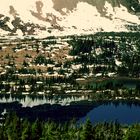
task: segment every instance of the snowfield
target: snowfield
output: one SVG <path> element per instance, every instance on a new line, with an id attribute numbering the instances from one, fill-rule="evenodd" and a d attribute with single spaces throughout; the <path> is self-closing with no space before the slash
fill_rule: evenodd
<path id="1" fill-rule="evenodd" d="M 106 2 L 104 6 L 105 14 L 104 16 L 101 15 L 95 6 L 89 4 L 85 2 L 78 2 L 77 7 L 72 10 L 73 11 L 68 11 L 68 9 L 64 8 L 61 10 L 65 13 L 64 15 L 58 11 L 55 10 L 53 6 L 54 6 L 53 0 L 26 0 L 22 1 L 16 0 L 2 0 L 0 7 L 0 13 L 11 18 L 7 24 L 8 26 L 11 30 L 15 27 L 12 25 L 12 21 L 15 17 L 20 17 L 21 20 L 25 23 L 29 22 L 46 28 L 46 30 L 44 31 L 36 29 L 35 33 L 38 37 L 42 37 L 52 35 L 62 35 L 83 34 L 88 34 L 96 32 L 105 31 L 109 32 L 112 31 L 118 32 L 123 31 L 127 31 L 125 25 L 132 24 L 140 24 L 140 22 L 139 17 L 128 12 L 127 8 L 121 5 L 119 6 L 121 7 L 112 7 L 110 3 Z M 42 20 L 34 16 L 33 16 L 31 12 L 35 12 L 36 13 L 44 19 L 45 20 Z M 63 30 L 55 29 L 50 29 L 48 28 L 53 28 L 54 25 L 57 25 L 64 29 Z M 18 29 L 17 34 L 19 37 L 24 36 Z M 12 7 L 14 14 L 11 13 L 10 8 L 11 7 Z M 1 30 L 0 35 L 2 35 L 6 31 L 2 31 Z M 37 9 L 37 2 L 39 2 L 40 4 Z M 52 31 L 48 34 L 48 29 Z M 52 14 L 52 16 L 48 16 L 48 14 Z"/>

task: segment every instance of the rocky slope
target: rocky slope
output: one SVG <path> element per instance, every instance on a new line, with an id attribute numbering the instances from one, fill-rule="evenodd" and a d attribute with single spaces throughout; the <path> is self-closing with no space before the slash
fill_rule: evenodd
<path id="1" fill-rule="evenodd" d="M 15 35 L 22 37 L 26 35 L 35 35 L 41 37 L 52 35 L 57 35 L 78 34 L 82 34 L 80 33 L 88 34 L 101 31 L 130 31 L 128 30 L 135 31 L 139 31 L 140 27 L 140 0 L 26 0 L 22 1 L 16 0 L 2 0 L 0 7 L 0 36 Z"/>

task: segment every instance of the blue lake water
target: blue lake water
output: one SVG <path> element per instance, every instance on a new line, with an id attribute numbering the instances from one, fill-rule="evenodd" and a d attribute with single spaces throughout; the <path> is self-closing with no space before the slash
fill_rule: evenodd
<path id="1" fill-rule="evenodd" d="M 124 124 L 127 124 L 138 123 L 136 122 L 140 123 L 140 106 L 132 103 L 130 107 L 128 104 L 122 103 L 118 103 L 117 107 L 115 104 L 111 103 L 106 105 L 101 105 L 95 108 L 94 108 L 86 114 L 87 115 L 83 117 L 77 122 L 82 122 L 83 124 L 87 118 L 90 119 L 91 122 L 94 123 L 102 122 L 106 121 L 108 122 L 112 121 L 116 121 Z"/>
<path id="2" fill-rule="evenodd" d="M 73 119 L 74 118 L 76 119 L 78 123 L 84 123 L 88 117 L 92 123 L 104 122 L 105 121 L 109 122 L 112 121 L 116 121 L 125 124 L 140 123 L 140 101 L 128 101 L 100 102 L 94 102 L 90 99 L 87 98 L 89 97 L 81 96 L 67 96 L 61 95 L 55 96 L 57 95 L 49 97 L 51 96 L 46 97 L 42 96 L 40 99 L 40 97 L 32 98 L 28 96 L 25 96 L 25 98 L 13 98 L 10 96 L 6 97 L 8 98 L 2 97 L 0 99 L 0 115 L 4 110 L 9 111 L 14 111 L 21 117 L 27 118 L 31 120 L 35 120 L 38 118 L 44 120 L 53 119 L 51 120 L 61 122 L 65 121 L 69 121 Z"/>

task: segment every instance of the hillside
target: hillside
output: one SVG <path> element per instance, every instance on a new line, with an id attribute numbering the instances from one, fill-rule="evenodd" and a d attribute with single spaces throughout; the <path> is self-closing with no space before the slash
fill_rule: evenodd
<path id="1" fill-rule="evenodd" d="M 3 0 L 0 6 L 0 36 L 14 35 L 20 37 L 28 35 L 34 35 L 38 37 L 44 37 L 54 35 L 62 35 L 79 34 L 83 33 L 84 34 L 88 34 L 102 31 L 106 31 L 108 32 L 113 31 L 117 32 L 122 31 L 140 31 L 140 2 L 137 0 L 58 0 L 27 0 L 21 1 L 15 0 L 9 1 L 11 0 Z"/>

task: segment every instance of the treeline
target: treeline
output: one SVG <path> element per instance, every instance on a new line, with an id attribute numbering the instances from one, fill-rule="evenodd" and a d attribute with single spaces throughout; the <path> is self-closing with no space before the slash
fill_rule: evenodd
<path id="1" fill-rule="evenodd" d="M 38 64 L 44 64 L 45 67 L 48 64 L 53 64 L 55 66 L 49 67 L 44 71 L 40 69 L 29 68 L 26 61 L 23 62 L 23 66 L 19 69 L 12 63 L 6 70 L 3 74 L 0 75 L 0 91 L 5 92 L 23 92 L 25 91 L 34 92 L 50 90 L 53 92 L 57 90 L 51 87 L 53 86 L 56 87 L 62 91 L 66 90 L 77 89 L 92 89 L 97 91 L 100 90 L 110 89 L 111 90 L 122 88 L 124 84 L 119 85 L 112 82 L 102 83 L 96 84 L 96 86 L 92 86 L 93 81 L 95 84 L 97 79 L 100 78 L 101 80 L 105 78 L 120 77 L 136 78 L 140 78 L 140 39 L 139 37 L 140 33 L 116 33 L 112 32 L 110 33 L 98 33 L 94 35 L 82 36 L 70 36 L 67 41 L 71 47 L 69 54 L 73 59 L 70 61 L 65 61 L 64 63 L 56 64 L 52 61 L 49 57 L 47 58 L 41 54 L 36 57 L 33 63 L 37 65 Z M 91 84 L 80 85 L 76 80 L 81 78 L 86 79 L 85 83 L 91 78 L 95 79 L 91 81 Z M 135 84 L 138 88 L 139 81 Z M 51 76 L 54 74 L 59 76 Z M 48 77 L 43 75 L 48 74 Z M 28 55 L 25 57 L 29 57 Z"/>
<path id="2" fill-rule="evenodd" d="M 72 63 L 77 64 L 81 64 L 82 66 L 78 72 L 76 72 L 80 75 L 92 73 L 94 75 L 95 75 L 101 72 L 102 76 L 106 76 L 110 72 L 116 73 L 116 75 L 121 76 L 136 77 L 140 77 L 140 60 L 139 62 L 140 56 L 140 47 L 139 43 L 140 39 L 139 37 L 140 33 L 115 33 L 111 32 L 113 33 L 99 33 L 95 35 L 84 36 L 78 37 L 73 37 L 73 39 L 67 42 L 72 46 L 71 52 L 70 50 L 70 55 L 74 56 L 75 58 Z M 92 67 L 88 67 L 91 66 L 92 64 Z"/>
<path id="3" fill-rule="evenodd" d="M 0 128 L 0 139 L 3 140 L 139 140 L 140 138 L 140 124 L 135 124 L 128 126 L 123 126 L 116 122 L 112 122 L 108 123 L 107 122 L 94 124 L 95 125 L 91 124 L 90 120 L 88 120 L 83 124 L 78 124 L 74 121 L 68 122 L 64 124 L 58 124 L 50 121 L 46 122 L 40 121 L 41 120 L 37 120 L 34 122 L 29 122 L 29 121 L 25 119 L 21 119 L 14 114 L 12 113 L 6 117 L 4 122 L 1 123 Z"/>
<path id="4" fill-rule="evenodd" d="M 49 90 L 50 91 L 54 94 L 55 90 L 56 91 L 58 90 L 54 87 L 59 87 L 60 90 L 61 88 L 61 92 L 62 94 L 63 90 L 68 88 L 71 89 L 77 86 L 74 76 L 75 75 L 72 75 L 68 77 L 36 77 L 31 76 L 20 78 L 19 77 L 15 75 L 11 75 L 5 74 L 0 76 L 0 91 L 4 93 L 4 92 L 19 93 L 28 91 L 30 93 L 34 92 L 33 93 L 45 91 Z"/>

